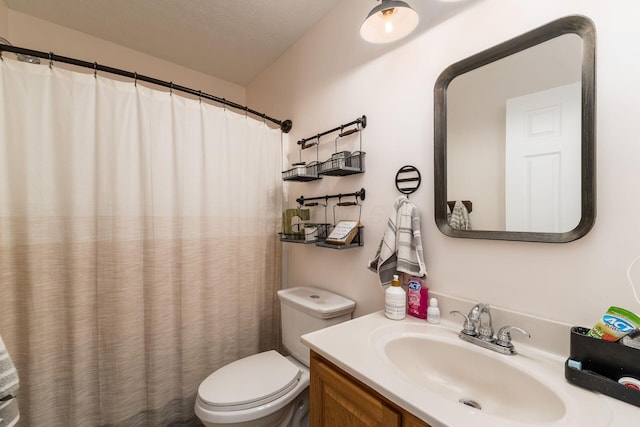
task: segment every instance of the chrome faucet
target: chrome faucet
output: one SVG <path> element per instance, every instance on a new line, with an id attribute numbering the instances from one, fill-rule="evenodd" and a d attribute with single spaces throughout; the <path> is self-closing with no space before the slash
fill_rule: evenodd
<path id="1" fill-rule="evenodd" d="M 489 342 L 493 340 L 493 334 L 494 332 L 492 324 L 492 319 L 489 305 L 485 304 L 479 304 L 478 325 L 477 327 L 478 331 L 478 338 L 484 341 L 488 341 Z M 485 320 L 483 323 L 483 318 Z"/>
<path id="2" fill-rule="evenodd" d="M 515 355 L 517 353 L 511 341 L 510 331 L 514 330 L 530 338 L 530 334 L 522 328 L 511 326 L 505 326 L 499 329 L 497 337 L 494 337 L 494 331 L 492 323 L 492 318 L 489 304 L 478 303 L 472 307 L 468 314 L 455 310 L 450 312 L 451 315 L 460 314 L 465 318 L 462 331 L 459 333 L 459 337 L 466 341 L 500 353 L 510 355 Z"/>

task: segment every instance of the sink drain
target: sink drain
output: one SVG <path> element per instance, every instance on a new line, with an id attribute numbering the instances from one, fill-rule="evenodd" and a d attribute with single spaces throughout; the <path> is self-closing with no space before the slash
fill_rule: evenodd
<path id="1" fill-rule="evenodd" d="M 459 402 L 467 406 L 480 410 L 482 409 L 481 405 L 476 401 L 471 399 L 461 398 L 460 397 Z"/>

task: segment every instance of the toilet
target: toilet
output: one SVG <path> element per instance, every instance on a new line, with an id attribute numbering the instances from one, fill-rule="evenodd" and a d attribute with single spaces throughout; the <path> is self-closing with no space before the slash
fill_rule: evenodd
<path id="1" fill-rule="evenodd" d="M 285 349 L 291 355 L 286 357 L 273 350 L 249 356 L 226 365 L 212 373 L 200 384 L 195 405 L 195 413 L 205 426 L 264 427 L 308 427 L 309 397 L 309 349 L 299 341 L 302 335 L 351 319 L 356 302 L 325 290 L 309 287 L 297 287 L 278 291 L 281 307 L 282 342 Z"/>

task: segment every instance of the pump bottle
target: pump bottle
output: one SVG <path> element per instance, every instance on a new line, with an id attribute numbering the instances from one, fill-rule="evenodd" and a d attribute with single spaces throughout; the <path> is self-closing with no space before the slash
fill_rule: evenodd
<path id="1" fill-rule="evenodd" d="M 406 314 L 407 295 L 400 285 L 398 275 L 394 275 L 390 286 L 385 290 L 385 314 L 389 319 L 398 320 L 405 318 Z"/>

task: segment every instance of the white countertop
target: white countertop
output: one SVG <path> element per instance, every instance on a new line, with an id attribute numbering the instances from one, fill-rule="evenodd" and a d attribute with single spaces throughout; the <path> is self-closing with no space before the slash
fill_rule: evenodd
<path id="1" fill-rule="evenodd" d="M 531 423 L 509 420 L 462 405 L 413 382 L 402 376 L 392 364 L 380 355 L 380 346 L 376 341 L 382 331 L 397 329 L 400 333 L 404 330 L 419 327 L 421 331 L 451 340 L 458 340 L 462 345 L 477 347 L 456 337 L 462 325 L 447 320 L 438 325 L 431 325 L 424 320 L 407 316 L 404 320 L 398 321 L 387 319 L 382 312 L 377 312 L 315 332 L 302 336 L 303 343 L 388 399 L 434 427 L 500 427 L 532 426 Z M 543 425 L 550 427 L 588 426 L 593 427 L 629 427 L 640 423 L 640 408 L 572 385 L 564 379 L 564 363 L 566 356 L 556 355 L 516 342 L 517 356 L 494 354 L 506 363 L 517 369 L 534 373 L 537 379 L 548 386 L 565 402 L 567 409 L 564 418 Z M 492 354 L 490 350 L 480 349 Z"/>

